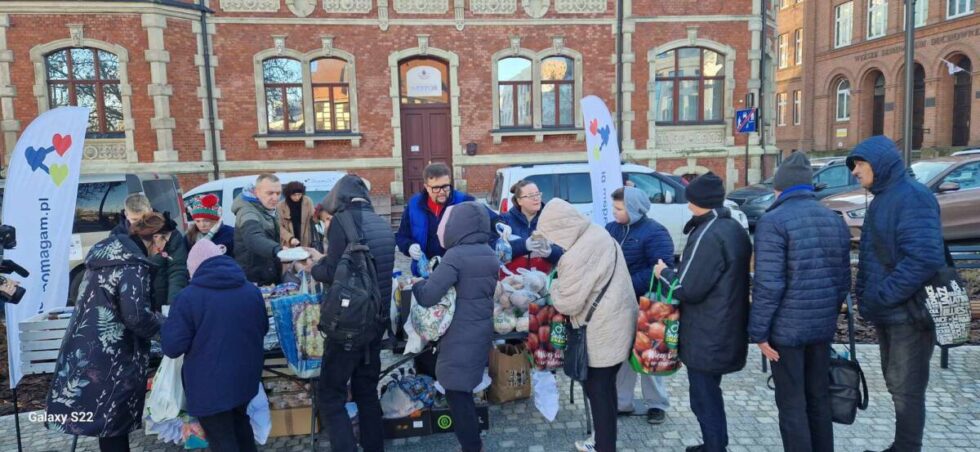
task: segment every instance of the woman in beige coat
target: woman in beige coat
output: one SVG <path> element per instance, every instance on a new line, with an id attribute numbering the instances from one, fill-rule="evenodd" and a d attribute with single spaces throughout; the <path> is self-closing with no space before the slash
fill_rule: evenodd
<path id="1" fill-rule="evenodd" d="M 300 246 L 308 248 L 312 247 L 314 203 L 306 194 L 306 188 L 304 184 L 295 181 L 286 184 L 283 190 L 285 199 L 278 204 L 277 211 L 281 243 L 283 247 L 287 248 Z"/>
<path id="2" fill-rule="evenodd" d="M 557 276 L 551 290 L 552 300 L 558 311 L 570 317 L 575 328 L 582 326 L 593 302 L 608 281 L 609 286 L 588 324 L 587 345 L 589 364 L 588 379 L 582 384 L 591 405 L 595 434 L 594 439 L 575 443 L 579 451 L 614 452 L 616 445 L 617 401 L 616 376 L 621 364 L 626 361 L 633 343 L 638 311 L 630 275 L 620 247 L 603 227 L 593 224 L 570 204 L 559 199 L 549 201 L 540 217 L 537 231 L 546 239 L 566 250 L 557 265 Z"/>

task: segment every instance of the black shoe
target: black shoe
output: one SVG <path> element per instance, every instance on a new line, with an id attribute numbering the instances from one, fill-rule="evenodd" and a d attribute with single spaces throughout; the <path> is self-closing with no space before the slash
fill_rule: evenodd
<path id="1" fill-rule="evenodd" d="M 666 414 L 664 410 L 656 408 L 652 408 L 647 411 L 647 422 L 652 425 L 656 425 L 663 424 L 666 420 Z"/>
<path id="2" fill-rule="evenodd" d="M 690 446 L 686 448 L 686 452 L 701 452 L 705 446 L 701 445 L 696 445 L 698 446 Z"/>
<path id="3" fill-rule="evenodd" d="M 888 448 L 881 451 L 879 452 L 895 452 L 896 448 L 895 450 L 894 445 L 890 446 Z M 865 450 L 865 452 L 877 452 L 879 451 L 871 450 Z"/>

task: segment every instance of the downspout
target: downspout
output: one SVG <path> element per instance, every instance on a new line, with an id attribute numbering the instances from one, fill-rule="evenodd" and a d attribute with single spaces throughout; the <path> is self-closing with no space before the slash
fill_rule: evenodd
<path id="1" fill-rule="evenodd" d="M 616 122 L 617 136 L 619 151 L 622 155 L 623 149 L 623 132 L 622 128 L 623 122 L 623 41 L 623 23 L 624 19 L 623 4 L 623 0 L 617 0 L 616 41 Z"/>
<path id="2" fill-rule="evenodd" d="M 201 14 L 200 18 L 202 38 L 203 61 L 205 68 L 205 85 L 206 91 L 211 154 L 213 169 L 213 178 L 216 180 L 220 178 L 220 174 L 217 144 L 216 123 L 214 105 L 215 99 L 213 94 L 212 77 L 212 68 L 209 48 L 208 25 L 206 18 L 207 14 L 210 10 L 204 5 L 204 0 L 199 0 L 199 4 L 201 8 Z"/>
<path id="3" fill-rule="evenodd" d="M 767 41 L 768 35 L 767 30 L 768 2 L 764 0 L 762 10 L 762 27 L 760 33 L 761 58 L 760 59 L 760 84 L 758 118 L 760 141 L 762 149 L 762 155 L 760 163 L 761 175 L 760 181 L 766 180 L 766 148 L 764 112 L 765 112 L 765 95 L 766 88 L 765 79 L 766 69 Z M 750 163 L 746 161 L 746 168 Z"/>

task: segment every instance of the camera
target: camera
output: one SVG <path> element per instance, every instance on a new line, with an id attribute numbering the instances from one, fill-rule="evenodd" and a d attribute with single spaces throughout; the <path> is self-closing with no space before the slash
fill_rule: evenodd
<path id="1" fill-rule="evenodd" d="M 11 278 L 4 276 L 12 273 L 16 273 L 22 277 L 29 277 L 29 272 L 25 269 L 11 260 L 3 259 L 3 254 L 5 250 L 16 248 L 16 230 L 13 226 L 5 225 L 0 225 L 0 301 L 8 303 L 16 304 L 20 302 L 26 292 L 24 288 L 19 286 L 17 281 Z"/>

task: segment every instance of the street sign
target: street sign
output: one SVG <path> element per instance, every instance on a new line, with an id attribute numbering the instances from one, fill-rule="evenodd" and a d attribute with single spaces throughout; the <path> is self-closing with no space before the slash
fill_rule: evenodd
<path id="1" fill-rule="evenodd" d="M 748 133 L 757 132 L 757 122 L 756 118 L 757 112 L 757 108 L 748 108 L 746 109 L 741 109 L 736 111 L 736 129 L 737 133 Z"/>

